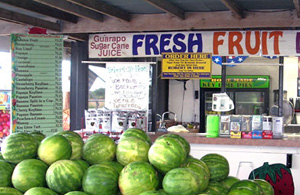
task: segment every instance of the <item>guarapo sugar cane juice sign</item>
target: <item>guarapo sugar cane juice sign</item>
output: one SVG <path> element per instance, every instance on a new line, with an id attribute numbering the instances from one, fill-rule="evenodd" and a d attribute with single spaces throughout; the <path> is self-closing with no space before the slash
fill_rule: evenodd
<path id="1" fill-rule="evenodd" d="M 175 52 L 212 53 L 212 55 L 223 56 L 288 56 L 300 56 L 300 31 L 287 31 L 275 30 L 273 31 L 208 31 L 174 32 L 140 33 L 106 34 L 94 34 L 89 36 L 89 57 L 94 58 L 132 57 L 146 57 L 161 56 L 162 53 L 168 52 L 175 53 Z"/>

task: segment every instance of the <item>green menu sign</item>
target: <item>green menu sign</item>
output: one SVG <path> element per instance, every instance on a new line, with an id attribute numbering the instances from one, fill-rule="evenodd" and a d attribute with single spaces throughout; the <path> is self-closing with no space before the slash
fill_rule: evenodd
<path id="1" fill-rule="evenodd" d="M 12 124 L 12 132 L 28 132 L 39 131 L 47 135 L 63 130 L 62 115 L 62 104 L 61 67 L 63 51 L 63 41 L 62 36 L 58 35 L 14 34 L 13 34 L 11 36 L 12 73 Z"/>
<path id="2" fill-rule="evenodd" d="M 269 76 L 263 75 L 236 75 L 227 75 L 226 78 L 226 88 L 269 88 L 270 82 L 270 80 Z M 221 75 L 213 75 L 211 79 L 204 79 L 200 80 L 200 87 L 203 88 L 221 88 L 222 84 L 222 80 Z"/>

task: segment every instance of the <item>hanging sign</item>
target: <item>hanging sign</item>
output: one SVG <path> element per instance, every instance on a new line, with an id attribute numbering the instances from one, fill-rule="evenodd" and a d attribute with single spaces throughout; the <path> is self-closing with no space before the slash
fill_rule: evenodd
<path id="1" fill-rule="evenodd" d="M 139 62 L 113 62 L 109 63 L 106 63 L 106 67 L 108 75 L 108 80 L 106 81 L 105 98 L 105 107 L 110 109 L 141 110 L 148 110 L 149 98 L 149 63 Z"/>
<path id="2" fill-rule="evenodd" d="M 28 132 L 39 131 L 47 135 L 53 134 L 55 132 L 63 130 L 62 121 L 62 97 L 61 68 L 63 49 L 63 37 L 59 35 L 17 34 L 11 34 L 11 41 L 12 67 L 12 119 L 13 125 L 12 132 Z"/>
<path id="3" fill-rule="evenodd" d="M 204 31 L 170 32 L 136 33 L 108 34 L 93 34 L 89 36 L 89 58 L 140 57 L 160 57 L 162 53 L 212 53 L 213 56 L 300 56 L 300 31 L 276 30 L 271 31 L 259 30 L 254 31 Z"/>
<path id="4" fill-rule="evenodd" d="M 213 55 L 206 53 L 163 53 L 162 56 L 162 71 L 161 78 L 164 79 L 190 79 L 211 78 L 211 56 Z"/>

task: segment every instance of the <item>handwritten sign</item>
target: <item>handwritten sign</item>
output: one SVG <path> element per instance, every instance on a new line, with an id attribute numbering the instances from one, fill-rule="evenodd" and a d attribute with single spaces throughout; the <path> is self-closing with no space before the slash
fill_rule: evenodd
<path id="1" fill-rule="evenodd" d="M 164 79 L 190 79 L 211 78 L 211 56 L 213 55 L 206 53 L 163 53 L 162 56 L 162 73 L 161 78 Z"/>
<path id="2" fill-rule="evenodd" d="M 62 97 L 61 68 L 63 49 L 63 41 L 62 36 L 56 35 L 51 36 L 47 35 L 21 34 L 12 34 L 11 38 L 12 64 L 12 117 L 13 125 L 12 132 L 28 132 L 39 131 L 47 135 L 51 134 L 58 131 L 62 131 Z"/>
<path id="3" fill-rule="evenodd" d="M 119 63 L 115 62 L 113 63 L 107 63 L 106 67 L 108 74 L 108 80 L 106 83 L 105 107 L 112 109 L 126 109 L 147 110 L 149 101 L 149 63 L 137 63 L 133 62 Z"/>

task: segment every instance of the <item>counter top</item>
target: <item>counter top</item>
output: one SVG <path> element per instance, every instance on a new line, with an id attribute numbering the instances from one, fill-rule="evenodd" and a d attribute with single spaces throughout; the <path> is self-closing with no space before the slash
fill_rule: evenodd
<path id="1" fill-rule="evenodd" d="M 203 135 L 204 134 L 194 133 L 175 133 L 182 136 L 190 143 L 193 144 L 204 144 L 225 145 L 233 145 L 254 146 L 261 146 L 282 147 L 300 147 L 300 135 L 298 134 L 285 134 L 283 139 L 238 139 L 221 137 L 215 138 L 208 138 Z M 166 134 L 164 133 L 151 133 L 151 132 L 147 135 L 149 135 L 151 140 L 154 141 L 155 139 L 161 135 Z"/>

